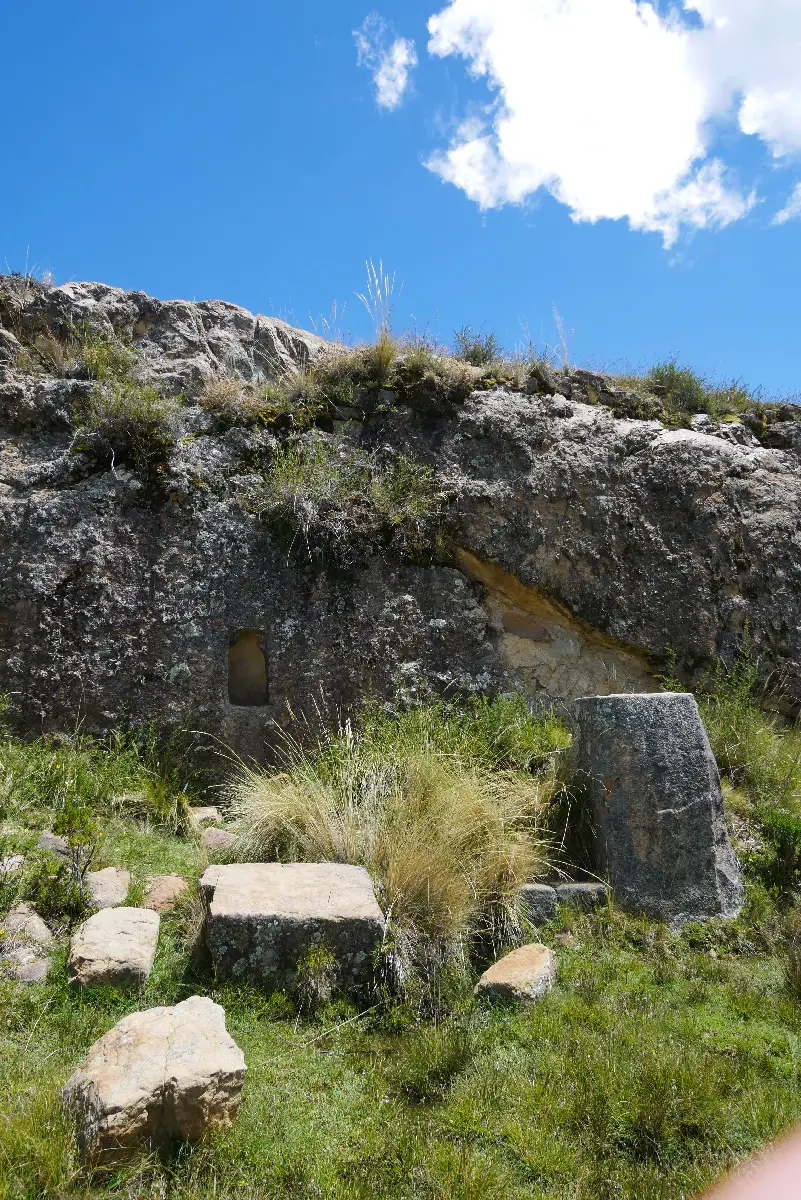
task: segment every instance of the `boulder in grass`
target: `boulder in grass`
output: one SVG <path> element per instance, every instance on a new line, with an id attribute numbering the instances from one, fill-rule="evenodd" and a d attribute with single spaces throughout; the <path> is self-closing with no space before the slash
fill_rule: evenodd
<path id="1" fill-rule="evenodd" d="M 91 899 L 91 906 L 96 909 L 105 909 L 119 906 L 124 904 L 130 889 L 131 876 L 127 870 L 115 867 L 111 867 L 100 870 L 86 873 L 85 880 Z"/>
<path id="2" fill-rule="evenodd" d="M 0 876 L 8 876 L 17 874 L 23 870 L 25 863 L 25 859 L 24 855 L 16 854 L 0 860 Z"/>
<path id="3" fill-rule="evenodd" d="M 180 876 L 172 874 L 148 877 L 146 891 L 142 903 L 142 907 L 159 912 L 169 911 L 174 907 L 178 900 L 188 889 L 188 883 Z"/>
<path id="4" fill-rule="evenodd" d="M 527 1004 L 533 1003 L 552 989 L 554 972 L 552 951 L 547 947 L 537 943 L 532 943 L 514 950 L 493 964 L 481 977 L 474 990 L 476 996 L 516 1001 Z"/>
<path id="5" fill-rule="evenodd" d="M 558 885 L 555 890 L 558 903 L 572 907 L 584 912 L 590 912 L 606 903 L 609 898 L 609 889 L 607 885 L 601 882 L 571 882 Z"/>
<path id="6" fill-rule="evenodd" d="M 203 830 L 200 839 L 201 844 L 208 854 L 215 856 L 227 856 L 232 854 L 237 846 L 239 840 L 235 834 L 227 830 L 210 827 Z"/>
<path id="7" fill-rule="evenodd" d="M 6 935 L 11 935 L 14 939 L 43 948 L 49 948 L 53 942 L 53 936 L 49 928 L 38 913 L 26 903 L 21 903 L 11 910 L 0 922 Z"/>
<path id="8" fill-rule="evenodd" d="M 584 792 L 597 831 L 598 873 L 608 879 L 618 902 L 630 910 L 677 923 L 738 915 L 743 903 L 743 887 L 726 826 L 719 773 L 693 696 L 681 693 L 594 696 L 576 700 L 571 707 L 575 725 L 573 748 L 574 778 Z"/>
<path id="9" fill-rule="evenodd" d="M 160 922 L 158 913 L 148 909 L 119 907 L 100 910 L 82 924 L 72 937 L 68 962 L 68 973 L 72 982 L 82 987 L 111 986 L 122 988 L 139 988 L 146 982 L 152 968 L 158 941 Z"/>
<path id="10" fill-rule="evenodd" d="M 23 903 L 16 906 L 0 922 L 2 937 L 0 947 L 0 963 L 11 976 L 21 983 L 37 983 L 44 982 L 50 970 L 49 950 L 53 943 L 53 936 L 42 918 L 28 905 Z"/>
<path id="11" fill-rule="evenodd" d="M 194 996 L 172 1007 L 161 1007 L 128 1015 L 96 1043 L 62 1090 L 62 1101 L 77 1123 L 78 1145 L 83 1158 L 93 1163 L 122 1161 L 141 1147 L 161 1146 L 177 1140 L 196 1140 L 207 1131 L 229 1126 L 239 1108 L 246 1069 L 243 1054 L 226 1030 L 224 1009 L 207 998 Z"/>
<path id="12" fill-rule="evenodd" d="M 372 981 L 374 960 L 384 938 L 385 921 L 376 899 L 372 882 L 365 868 L 334 863 L 236 864 L 210 867 L 201 879 L 201 888 L 209 904 L 207 943 L 219 978 L 239 978 L 291 990 L 297 985 L 297 969 L 314 947 L 322 946 L 333 956 L 334 985 L 357 991 Z"/>

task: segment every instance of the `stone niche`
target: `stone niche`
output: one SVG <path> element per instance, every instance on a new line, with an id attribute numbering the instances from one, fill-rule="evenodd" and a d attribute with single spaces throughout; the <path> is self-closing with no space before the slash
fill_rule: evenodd
<path id="1" fill-rule="evenodd" d="M 228 699 L 231 706 L 248 708 L 265 707 L 269 701 L 269 694 L 267 660 L 264 650 L 264 631 L 249 629 L 233 630 L 230 636 L 228 654 Z"/>

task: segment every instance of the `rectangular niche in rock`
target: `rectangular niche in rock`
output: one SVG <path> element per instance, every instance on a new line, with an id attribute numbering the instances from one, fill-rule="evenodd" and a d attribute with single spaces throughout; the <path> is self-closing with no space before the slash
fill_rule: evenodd
<path id="1" fill-rule="evenodd" d="M 263 631 L 244 629 L 232 631 L 229 643 L 228 658 L 228 685 L 229 701 L 233 706 L 250 707 L 266 706 L 268 702 L 268 685 L 267 662 L 263 647 Z"/>

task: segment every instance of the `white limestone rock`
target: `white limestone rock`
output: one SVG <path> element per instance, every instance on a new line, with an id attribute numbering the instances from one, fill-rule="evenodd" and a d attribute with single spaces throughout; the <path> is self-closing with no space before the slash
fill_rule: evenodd
<path id="1" fill-rule="evenodd" d="M 72 982 L 82 987 L 98 986 L 143 987 L 151 971 L 158 942 L 160 919 L 158 913 L 148 909 L 119 907 L 100 910 L 81 925 L 72 937 L 68 962 L 68 972 Z"/>
<path id="2" fill-rule="evenodd" d="M 139 1147 L 157 1146 L 176 1140 L 195 1140 L 208 1130 L 229 1126 L 239 1109 L 246 1069 L 243 1053 L 226 1030 L 224 1009 L 206 997 L 194 996 L 172 1007 L 160 1007 L 128 1015 L 96 1043 L 62 1090 L 62 1102 L 77 1121 L 79 1150 L 86 1160 L 105 1162 L 123 1160 Z"/>

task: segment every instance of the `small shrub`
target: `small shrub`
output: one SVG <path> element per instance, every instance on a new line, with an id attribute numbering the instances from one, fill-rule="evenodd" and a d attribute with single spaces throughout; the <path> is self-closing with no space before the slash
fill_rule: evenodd
<path id="1" fill-rule="evenodd" d="M 383 464 L 375 457 L 316 436 L 278 449 L 262 485 L 249 499 L 250 508 L 286 525 L 294 543 L 299 535 L 309 557 L 323 555 L 344 566 L 383 546 L 399 556 L 424 559 L 438 548 L 445 500 L 433 470 L 403 454 Z"/>
<path id="2" fill-rule="evenodd" d="M 177 421 L 177 407 L 174 401 L 164 397 L 155 386 L 114 379 L 96 385 L 87 397 L 81 399 L 74 408 L 73 418 L 77 426 L 73 450 L 85 452 L 113 469 L 117 464 L 126 464 L 148 477 L 152 477 L 167 464 L 174 444 Z"/>
<path id="3" fill-rule="evenodd" d="M 786 968 L 786 981 L 792 996 L 801 1004 L 801 909 L 797 906 L 788 921 L 788 944 Z"/>
<path id="4" fill-rule="evenodd" d="M 644 382 L 646 388 L 663 401 L 666 409 L 688 414 L 707 412 L 709 408 L 708 396 L 705 381 L 690 368 L 679 366 L 674 358 L 653 367 L 646 376 Z"/>
<path id="5" fill-rule="evenodd" d="M 766 844 L 766 849 L 759 857 L 758 862 L 760 875 L 768 887 L 773 887 L 782 893 L 801 886 L 801 816 L 779 811 L 766 811 L 762 817 L 762 830 Z"/>
<path id="6" fill-rule="evenodd" d="M 314 370 L 298 368 L 275 381 L 258 378 L 247 381 L 232 373 L 213 377 L 206 382 L 199 396 L 199 405 L 214 416 L 218 428 L 223 429 L 243 425 L 253 425 L 286 430 L 303 431 L 311 427 L 327 409 L 328 405 L 318 386 Z"/>
<path id="7" fill-rule="evenodd" d="M 502 357 L 502 346 L 494 333 L 488 333 L 473 330 L 471 326 L 466 325 L 454 332 L 454 356 L 459 359 L 475 367 L 485 367 Z"/>

